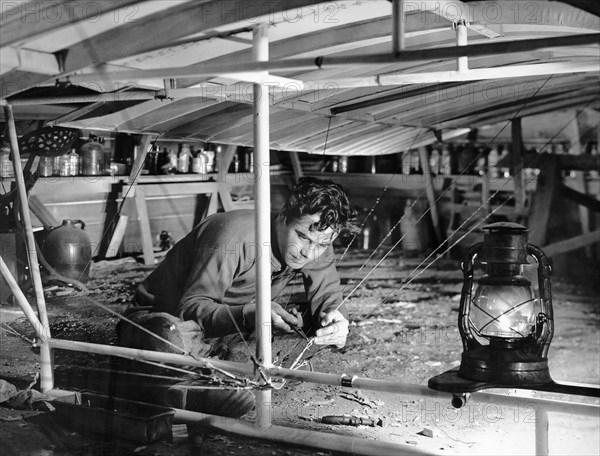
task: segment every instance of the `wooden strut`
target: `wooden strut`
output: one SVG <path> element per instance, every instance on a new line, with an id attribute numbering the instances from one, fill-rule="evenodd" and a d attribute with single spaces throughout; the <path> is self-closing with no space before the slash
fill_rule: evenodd
<path id="1" fill-rule="evenodd" d="M 338 57 L 326 56 L 316 58 L 306 58 L 288 59 L 276 61 L 256 60 L 249 62 L 238 62 L 230 64 L 206 65 L 196 68 L 179 67 L 148 70 L 131 70 L 115 72 L 94 73 L 75 75 L 70 75 L 71 83 L 92 82 L 109 78 L 114 81 L 123 80 L 165 78 L 201 77 L 244 72 L 257 72 L 287 70 L 312 70 L 316 67 L 320 69 L 327 67 L 361 64 L 368 65 L 376 65 L 407 61 L 430 60 L 511 53 L 535 50 L 541 48 L 575 46 L 597 43 L 600 37 L 599 33 L 589 33 L 570 36 L 522 40 L 511 42 L 501 42 L 399 52 L 397 57 L 390 53 Z"/>
<path id="2" fill-rule="evenodd" d="M 25 231 L 25 239 L 30 270 L 35 293 L 40 327 L 36 330 L 49 335 L 50 331 L 40 270 L 35 243 L 29 207 L 21 162 L 20 153 L 15 122 L 11 104 L 4 104 L 4 111 L 8 129 L 11 148 L 15 180 L 17 184 L 17 196 L 19 200 L 23 227 Z M 41 388 L 43 392 L 52 389 L 54 385 L 52 354 L 49 345 L 41 338 L 40 353 Z"/>

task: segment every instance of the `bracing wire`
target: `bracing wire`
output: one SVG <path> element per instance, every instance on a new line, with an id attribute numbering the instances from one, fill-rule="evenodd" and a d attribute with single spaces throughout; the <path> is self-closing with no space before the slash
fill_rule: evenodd
<path id="1" fill-rule="evenodd" d="M 349 294 L 345 296 L 337 307 L 338 310 L 374 271 L 389 255 L 397 247 L 408 232 L 399 239 L 377 263 L 373 267 L 365 276 L 352 290 Z M 519 114 L 527 105 L 529 98 L 505 124 L 489 142 L 488 147 L 495 139 Z M 453 178 L 452 183 L 456 182 L 461 177 L 465 174 L 466 170 L 478 160 L 483 152 L 487 147 L 487 146 L 482 149 L 465 168 L 461 173 Z M 530 98 L 530 99 L 536 96 L 553 76 L 551 74 L 540 86 Z M 418 219 L 413 224 L 409 230 L 416 228 L 417 223 L 431 210 L 429 206 Z M 435 203 L 440 200 L 444 193 L 445 192 L 441 192 L 434 202 Z M 383 243 L 382 243 L 376 248 L 378 249 Z M 395 228 L 395 225 L 390 232 Z M 492 195 L 495 196 L 497 192 Z"/>
<path id="2" fill-rule="evenodd" d="M 383 304 L 393 295 L 401 292 L 405 289 L 419 276 L 426 271 L 429 267 L 433 265 L 435 261 L 428 263 L 423 269 L 419 269 L 445 244 L 441 244 L 433 251 L 407 275 L 408 280 L 404 281 L 399 290 L 394 290 L 387 296 L 383 299 L 381 303 L 374 307 L 364 318 L 368 318 Z M 468 235 L 481 225 L 488 218 L 496 212 L 509 201 L 505 200 L 491 211 L 485 218 L 476 224 L 450 245 L 438 257 L 442 256 L 448 252 Z M 571 123 L 576 120 L 579 116 L 591 102 L 576 114 L 576 116 L 568 122 L 551 138 L 544 145 L 542 149 L 552 142 L 558 135 L 562 131 Z M 495 191 L 487 200 L 489 202 L 512 180 L 517 176 L 512 176 L 504 182 L 502 186 Z M 485 206 L 481 206 L 476 210 L 455 230 L 458 231 L 468 223 L 470 219 L 474 217 L 476 213 L 480 211 Z M 415 271 L 419 271 L 418 273 L 413 275 Z M 523 169 L 522 167 L 519 171 Z"/>
<path id="3" fill-rule="evenodd" d="M 378 196 L 365 217 L 359 228 L 360 231 L 365 225 L 376 208 L 380 202 L 383 196 L 387 191 L 393 180 L 397 174 L 395 169 L 394 172 L 390 177 L 384 188 Z M 359 231 L 357 231 L 352 237 L 345 248 L 345 250 L 337 261 L 340 262 L 344 257 L 356 239 Z M 407 150 L 411 150 L 414 144 L 417 140 L 422 134 L 423 129 L 421 128 L 417 134 L 414 137 L 412 141 Z M 363 269 L 371 258 L 371 255 L 364 263 L 359 270 Z M 394 226 L 391 231 L 396 227 Z M 380 247 L 378 246 L 375 251 Z M 416 200 L 413 204 L 416 204 Z"/>
<path id="4" fill-rule="evenodd" d="M 486 221 L 487 217 L 475 224 L 460 237 L 446 248 L 435 260 L 427 264 L 423 269 L 418 269 L 422 266 L 446 244 L 442 243 L 435 249 L 410 272 L 407 277 L 410 278 L 407 282 L 403 282 L 399 290 L 394 290 L 383 299 L 381 303 L 374 307 L 371 311 L 365 318 L 367 318 L 371 315 L 394 294 L 402 292 L 405 289 L 418 277 L 422 274 L 437 261 L 437 259 L 450 251 L 453 247 L 457 245 L 466 237 Z M 458 231 L 470 221 L 484 206 L 481 206 L 467 218 L 463 222 L 457 229 L 456 231 Z M 496 212 L 509 201 L 505 200 L 491 211 L 488 217 L 492 215 Z M 502 186 L 487 200 L 490 201 L 496 194 L 500 192 Z M 506 181 L 503 186 L 512 179 L 512 178 Z M 413 275 L 416 271 L 420 271 L 418 273 Z"/>

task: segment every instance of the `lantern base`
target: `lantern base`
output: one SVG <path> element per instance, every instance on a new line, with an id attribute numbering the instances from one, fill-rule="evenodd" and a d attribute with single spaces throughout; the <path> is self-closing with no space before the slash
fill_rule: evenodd
<path id="1" fill-rule="evenodd" d="M 457 375 L 468 380 L 510 386 L 540 385 L 552 382 L 548 365 L 548 359 L 529 353 L 523 349 L 506 348 L 487 345 L 463 352 L 461 364 Z"/>
<path id="2" fill-rule="evenodd" d="M 572 395 L 576 395 L 600 398 L 600 388 L 594 385 L 573 384 L 565 383 L 557 383 L 552 380 L 547 383 L 536 385 L 527 384 L 509 385 L 492 382 L 474 381 L 466 379 L 458 375 L 458 368 L 455 368 L 435 376 L 429 379 L 428 383 L 428 387 L 434 390 L 451 393 L 454 395 L 462 395 L 475 392 L 486 389 L 493 388 L 527 389 L 532 390 Z"/>

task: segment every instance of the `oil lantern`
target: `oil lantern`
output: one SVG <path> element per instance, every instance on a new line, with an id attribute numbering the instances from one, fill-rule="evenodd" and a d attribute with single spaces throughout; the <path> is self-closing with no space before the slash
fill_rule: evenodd
<path id="1" fill-rule="evenodd" d="M 547 357 L 554 330 L 554 326 L 550 279 L 551 269 L 548 259 L 541 249 L 527 242 L 527 228 L 519 224 L 502 222 L 484 226 L 485 233 L 483 241 L 472 246 L 468 251 L 462 266 L 464 278 L 460 303 L 458 325 L 463 347 L 460 366 L 430 378 L 427 385 L 432 389 L 453 393 L 452 404 L 456 407 L 464 406 L 468 394 L 487 388 L 519 388 L 596 397 L 600 397 L 600 388 L 594 385 L 559 383 L 552 380 L 549 370 Z M 537 293 L 533 290 L 531 282 L 523 275 L 523 265 L 528 264 L 529 255 L 537 262 Z M 484 274 L 478 280 L 474 279 L 476 258 L 484 267 Z"/>
<path id="2" fill-rule="evenodd" d="M 468 252 L 463 265 L 464 281 L 459 312 L 459 329 L 464 349 L 458 373 L 459 377 L 474 381 L 514 386 L 538 385 L 552 382 L 549 372 L 547 354 L 554 331 L 550 284 L 550 268 L 547 258 L 539 248 L 527 243 L 527 228 L 515 223 L 495 223 L 483 227 L 487 232 L 482 243 L 474 245 Z M 528 254 L 537 261 L 539 295 L 533 291 L 530 281 L 523 275 L 523 265 L 528 263 Z M 485 267 L 485 273 L 474 288 L 474 262 L 477 257 Z"/>

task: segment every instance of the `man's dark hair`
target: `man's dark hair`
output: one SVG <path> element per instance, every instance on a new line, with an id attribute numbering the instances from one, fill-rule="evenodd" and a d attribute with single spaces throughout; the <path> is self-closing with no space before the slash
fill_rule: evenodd
<path id="1" fill-rule="evenodd" d="M 316 230 L 321 231 L 330 228 L 342 235 L 354 233 L 360 229 L 356 226 L 357 212 L 350 204 L 347 194 L 342 186 L 329 180 L 323 180 L 310 177 L 304 177 L 293 187 L 289 196 L 280 212 L 280 216 L 286 224 L 293 220 L 298 220 L 306 215 L 321 214 L 319 221 L 310 226 L 310 230 Z"/>

